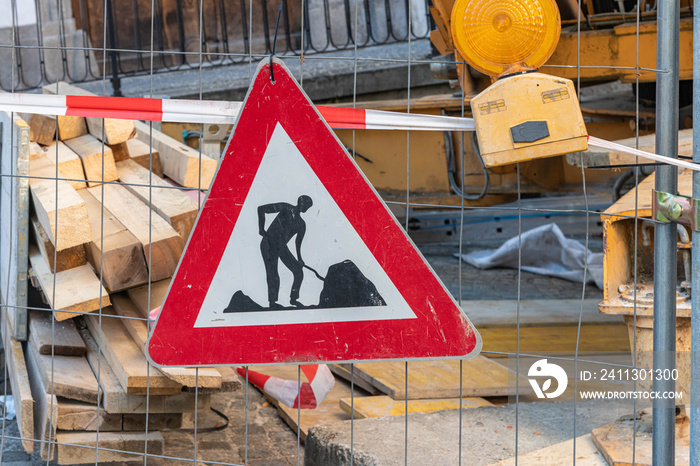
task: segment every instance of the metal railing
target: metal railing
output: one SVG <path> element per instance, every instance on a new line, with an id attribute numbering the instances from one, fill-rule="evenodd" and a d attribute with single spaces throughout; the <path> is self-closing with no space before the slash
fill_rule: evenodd
<path id="1" fill-rule="evenodd" d="M 152 3 L 123 0 L 78 0 L 75 11 L 69 2 L 61 2 L 61 11 L 49 0 L 36 0 L 32 3 L 20 3 L 13 0 L 3 0 L 5 10 L 12 13 L 0 19 L 0 61 L 14 64 L 0 71 L 0 89 L 7 91 L 24 91 L 38 88 L 45 84 L 62 80 L 79 83 L 110 77 L 117 92 L 119 78 L 126 76 L 195 68 L 225 66 L 246 62 L 251 55 L 259 56 L 271 53 L 279 0 L 238 1 L 204 0 L 201 10 L 196 3 L 184 0 L 157 0 Z M 432 25 L 427 0 L 365 0 L 357 3 L 346 0 L 293 0 L 284 2 L 276 51 L 280 55 L 301 55 L 397 43 L 428 37 Z"/>

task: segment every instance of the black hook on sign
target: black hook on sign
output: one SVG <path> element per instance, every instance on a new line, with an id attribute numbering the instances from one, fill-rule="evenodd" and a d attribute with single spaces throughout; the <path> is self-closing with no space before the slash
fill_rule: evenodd
<path id="1" fill-rule="evenodd" d="M 278 12 L 274 38 L 272 47 L 272 51 L 270 57 L 270 65 L 271 81 L 274 85 L 275 81 L 274 78 L 273 57 L 275 54 L 276 43 L 277 39 L 278 31 L 283 4 L 284 0 L 281 0 Z"/>

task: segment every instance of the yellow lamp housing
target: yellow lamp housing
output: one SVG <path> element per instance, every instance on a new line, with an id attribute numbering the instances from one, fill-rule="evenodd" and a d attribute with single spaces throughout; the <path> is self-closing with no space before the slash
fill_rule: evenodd
<path id="1" fill-rule="evenodd" d="M 499 79 L 470 101 L 483 161 L 487 168 L 540 158 L 550 157 L 587 149 L 587 133 L 572 81 L 534 72 L 551 56 L 557 45 L 561 29 L 560 15 L 555 0 L 457 0 L 452 11 L 452 33 L 456 50 L 475 69 Z"/>
<path id="2" fill-rule="evenodd" d="M 527 73 L 498 80 L 470 101 L 483 162 L 488 167 L 492 167 L 587 150 L 587 133 L 572 81 L 539 73 Z"/>
<path id="3" fill-rule="evenodd" d="M 455 47 L 459 53 L 471 66 L 485 74 L 495 77 L 499 77 L 528 70 L 535 70 L 547 61 L 557 47 L 561 29 L 561 23 L 559 11 L 554 0 L 457 0 L 453 7 L 451 17 L 452 36 Z"/>

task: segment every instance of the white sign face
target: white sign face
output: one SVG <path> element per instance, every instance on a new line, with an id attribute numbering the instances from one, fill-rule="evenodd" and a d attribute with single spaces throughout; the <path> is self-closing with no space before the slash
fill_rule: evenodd
<path id="1" fill-rule="evenodd" d="M 196 320 L 195 327 L 232 327 L 264 325 L 414 319 L 416 316 L 313 171 L 279 122 L 274 131 Z M 360 295 L 356 304 L 344 305 L 333 297 L 356 293 Z"/>

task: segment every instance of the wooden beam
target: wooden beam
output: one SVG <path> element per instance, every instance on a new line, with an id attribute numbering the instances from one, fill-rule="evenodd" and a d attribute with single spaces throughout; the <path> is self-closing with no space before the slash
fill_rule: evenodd
<path id="1" fill-rule="evenodd" d="M 49 310 L 44 311 L 32 310 L 29 316 L 29 338 L 42 355 L 79 356 L 84 356 L 87 351 L 85 344 L 76 328 L 75 324 L 72 320 L 68 320 L 60 322 L 52 322 L 53 318 Z"/>
<path id="2" fill-rule="evenodd" d="M 150 169 L 153 173 L 162 178 L 164 174 L 159 152 L 155 148 L 151 148 L 148 144 L 138 139 L 131 139 L 125 143 L 128 150 L 128 154 L 129 158 L 145 168 Z"/>
<path id="3" fill-rule="evenodd" d="M 409 400 L 422 399 L 453 398 L 461 396 L 502 396 L 514 394 L 516 389 L 513 379 L 515 375 L 509 368 L 482 356 L 463 361 L 464 368 L 461 385 L 460 380 L 459 361 L 454 360 L 438 361 L 409 361 L 408 366 L 408 392 L 406 392 L 404 362 L 355 363 L 355 376 L 361 378 L 395 400 L 403 400 L 408 396 Z M 525 388 L 530 387 L 521 375 L 520 385 Z"/>
<path id="4" fill-rule="evenodd" d="M 240 390 L 242 386 L 241 379 L 233 368 L 229 366 L 216 367 L 221 375 L 222 380 L 221 385 L 221 392 L 232 392 Z"/>
<path id="5" fill-rule="evenodd" d="M 79 245 L 56 252 L 54 247 L 44 229 L 35 216 L 31 216 L 30 222 L 32 234 L 40 253 L 46 262 L 49 268 L 52 273 L 60 272 L 86 264 L 86 257 L 84 245 Z M 56 264 L 53 263 L 55 258 Z"/>
<path id="6" fill-rule="evenodd" d="M 93 237 L 91 241 L 85 245 L 88 260 L 98 275 L 101 273 L 104 286 L 111 292 L 118 291 L 148 282 L 148 270 L 141 242 L 118 220 L 91 194 L 86 190 L 79 192 L 85 203 L 92 229 Z"/>
<path id="7" fill-rule="evenodd" d="M 105 118 L 94 118 L 90 117 L 85 119 L 89 133 L 107 144 L 118 144 L 135 137 L 135 131 L 133 121 L 129 120 Z M 72 95 L 91 96 L 94 94 L 77 87 L 64 82 L 60 82 L 44 86 L 42 91 L 46 94 Z"/>
<path id="8" fill-rule="evenodd" d="M 92 404 L 58 398 L 58 414 L 57 427 L 59 430 L 74 431 L 89 431 L 94 432 L 99 428 L 99 432 L 121 431 L 123 427 L 123 414 L 108 414 L 105 409 Z"/>
<path id="9" fill-rule="evenodd" d="M 150 310 L 157 308 L 163 304 L 169 288 L 171 280 L 169 278 L 160 281 L 154 282 L 149 285 L 145 285 L 130 289 L 127 292 L 131 300 L 139 312 L 141 317 L 147 318 L 149 314 Z M 149 291 L 150 293 L 150 309 L 149 306 Z"/>
<path id="10" fill-rule="evenodd" d="M 118 177 L 113 155 L 111 149 L 96 138 L 91 135 L 86 135 L 64 141 L 69 148 L 78 155 L 82 162 L 87 182 L 90 187 L 97 186 L 106 181 L 116 181 Z"/>
<path id="11" fill-rule="evenodd" d="M 346 413 L 354 412 L 354 419 L 360 419 L 376 417 L 397 416 L 403 416 L 406 412 L 406 404 L 405 400 L 395 400 L 388 396 L 368 396 L 354 399 L 344 398 L 339 399 L 339 406 Z M 462 399 L 458 398 L 411 400 L 408 403 L 408 413 L 428 413 L 450 409 L 463 409 L 476 408 L 486 406 L 494 406 L 490 402 L 483 398 L 477 397 L 463 397 Z"/>
<path id="12" fill-rule="evenodd" d="M 95 339 L 88 329 L 83 328 L 80 332 L 88 349 L 87 358 L 102 389 L 103 405 L 107 413 L 129 413 L 142 414 L 147 412 L 152 413 L 195 412 L 195 395 L 185 392 L 174 395 L 131 395 L 126 393 L 105 357 L 101 355 Z M 198 411 L 208 410 L 210 405 L 210 395 L 200 395 L 196 399 Z"/>
<path id="13" fill-rule="evenodd" d="M 122 186 L 116 185 L 104 185 L 104 199 L 102 195 L 102 187 L 88 188 L 89 192 L 105 206 L 142 244 L 145 256 L 151 272 L 151 280 L 156 281 L 171 277 L 174 273 L 184 248 L 183 240 L 174 229 L 164 220 L 156 214 L 151 214 L 150 209 L 144 203 Z"/>
<path id="14" fill-rule="evenodd" d="M 44 148 L 37 143 L 35 142 L 30 142 L 29 147 L 29 158 L 32 159 L 39 156 L 43 156 L 47 154 Z"/>
<path id="15" fill-rule="evenodd" d="M 55 179 L 55 165 L 45 156 L 30 160 L 30 176 L 43 178 L 30 178 L 29 182 L 33 205 L 37 218 L 58 251 L 86 243 L 91 239 L 92 234 L 84 202 L 68 182 Z"/>
<path id="16" fill-rule="evenodd" d="M 71 465 L 96 462 L 100 463 L 142 461 L 147 448 L 147 454 L 163 455 L 164 449 L 164 440 L 161 433 L 149 431 L 146 435 L 142 432 L 127 433 L 123 432 L 108 432 L 100 433 L 98 446 L 95 445 L 96 434 L 87 432 L 61 432 L 56 437 L 58 444 L 58 465 Z"/>
<path id="17" fill-rule="evenodd" d="M 64 140 L 71 139 L 88 134 L 87 126 L 84 117 L 74 116 L 57 116 L 58 124 L 58 140 Z"/>
<path id="18" fill-rule="evenodd" d="M 52 274 L 37 248 L 32 245 L 29 250 L 30 263 L 49 305 L 56 310 L 55 316 L 57 321 L 68 319 L 84 313 L 88 313 L 99 309 L 100 305 L 109 306 L 110 302 L 108 293 L 102 286 L 89 265 L 84 265 L 57 273 Z"/>
<path id="19" fill-rule="evenodd" d="M 118 162 L 129 159 L 128 147 L 126 142 L 112 145 L 108 145 L 112 152 L 115 162 Z"/>
<path id="20" fill-rule="evenodd" d="M 42 145 L 49 145 L 54 141 L 56 133 L 56 117 L 51 115 L 34 114 L 33 113 L 29 119 L 30 133 L 30 142 L 36 142 Z"/>
<path id="21" fill-rule="evenodd" d="M 85 320 L 92 334 L 101 339 L 102 345 L 102 354 L 104 355 L 127 394 L 146 394 L 148 389 L 150 394 L 159 395 L 177 394 L 181 391 L 182 385 L 165 376 L 159 369 L 153 366 L 149 368 L 149 364 L 142 352 L 137 346 L 121 323 L 119 318 L 115 318 L 115 311 L 111 308 L 103 309 L 103 315 L 100 323 L 96 315 L 85 316 Z"/>
<path id="22" fill-rule="evenodd" d="M 27 351 L 31 351 L 44 387 L 48 393 L 58 396 L 74 400 L 97 404 L 99 401 L 98 384 L 85 357 L 79 356 L 72 356 L 48 355 L 40 354 L 34 339 L 30 339 Z"/>
<path id="23" fill-rule="evenodd" d="M 11 336 L 5 308 L 3 306 L 2 317 L 2 332 L 5 357 L 15 409 L 18 428 L 22 439 L 21 443 L 26 453 L 31 454 L 34 450 L 34 443 L 31 439 L 35 436 L 33 407 L 34 403 L 27 366 L 21 343 L 16 340 Z"/>
<path id="24" fill-rule="evenodd" d="M 124 182 L 126 188 L 144 202 L 149 203 L 157 213 L 167 221 L 180 235 L 185 242 L 188 238 L 198 214 L 198 203 L 140 165 L 132 160 L 127 160 L 116 163 L 120 181 Z"/>
<path id="25" fill-rule="evenodd" d="M 71 185 L 76 190 L 84 189 L 86 187 L 85 174 L 83 168 L 83 164 L 79 156 L 65 144 L 59 140 L 58 142 L 47 147 L 44 151 L 45 156 L 54 163 L 58 162 L 58 167 L 61 174 Z"/>
<path id="26" fill-rule="evenodd" d="M 181 429 L 183 417 L 182 413 L 168 413 L 166 414 L 150 414 L 147 416 L 144 414 L 127 414 L 123 415 L 123 431 L 127 432 L 131 431 L 142 432 L 146 432 L 146 419 L 148 422 L 148 431 L 173 430 Z"/>
<path id="27" fill-rule="evenodd" d="M 55 439 L 57 426 L 58 408 L 57 396 L 49 394 L 43 384 L 41 376 L 30 344 L 27 348 L 26 356 L 28 373 L 32 396 L 34 400 L 34 429 L 35 427 L 34 439 L 41 441 L 36 443 L 42 460 L 46 462 L 49 458 L 53 459 L 54 453 Z"/>
<path id="28" fill-rule="evenodd" d="M 124 326 L 145 357 L 146 354 L 146 345 L 148 337 L 148 328 L 146 322 L 127 295 L 123 294 L 116 294 L 111 297 L 114 311 L 119 315 L 126 318 L 121 320 Z M 161 367 L 160 371 L 169 378 L 186 387 L 197 387 L 207 389 L 220 389 L 222 381 L 221 374 L 214 368 L 200 368 L 198 375 L 194 368 L 169 367 Z"/>
<path id="29" fill-rule="evenodd" d="M 191 188 L 208 189 L 213 179 L 217 166 L 217 161 L 191 148 L 154 129 L 151 132 L 148 123 L 135 122 L 138 137 L 147 144 L 152 144 L 153 148 L 159 152 L 164 174 L 182 186 Z"/>

